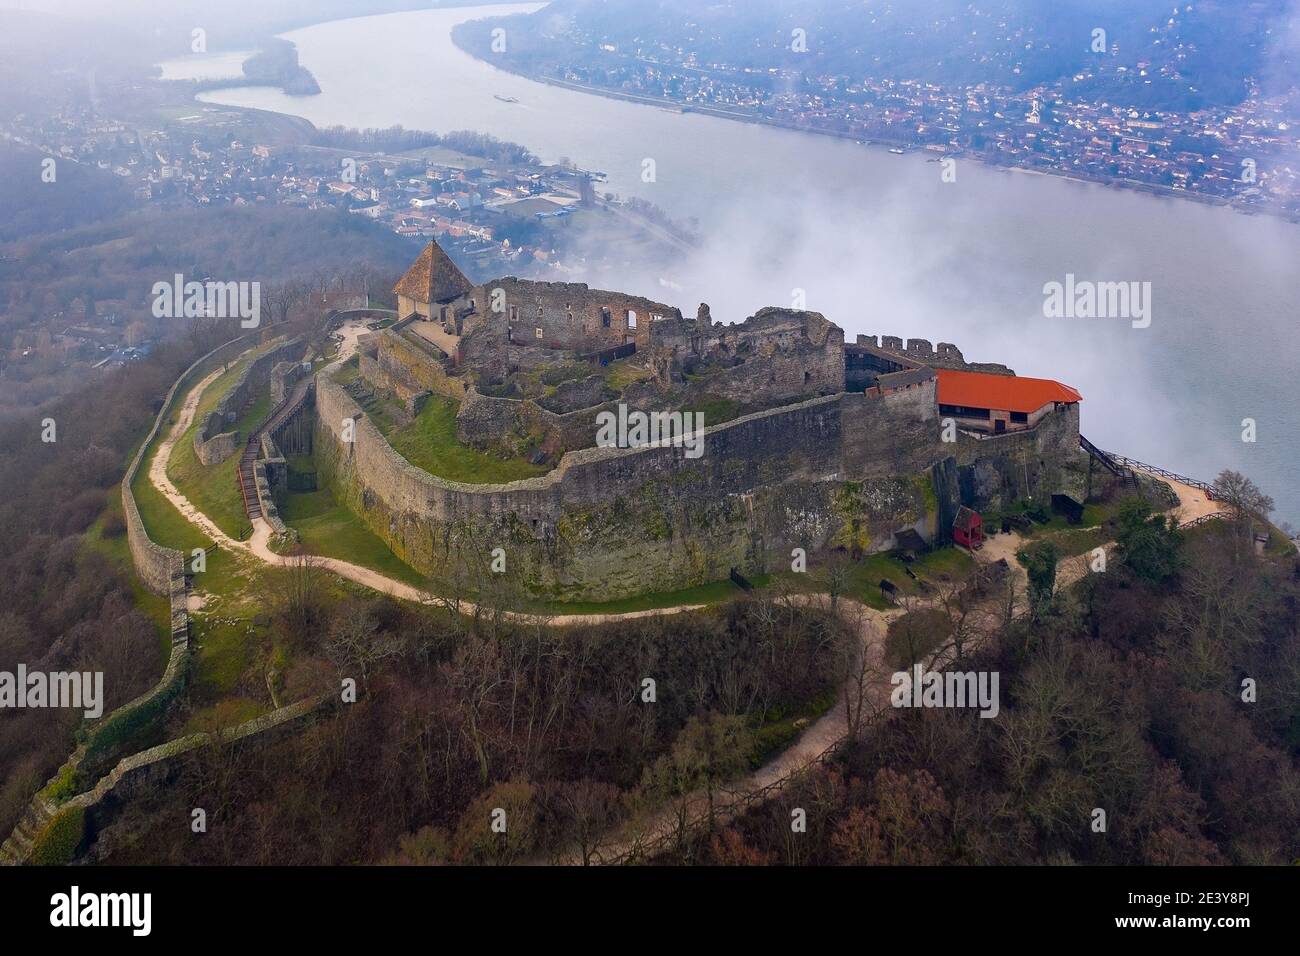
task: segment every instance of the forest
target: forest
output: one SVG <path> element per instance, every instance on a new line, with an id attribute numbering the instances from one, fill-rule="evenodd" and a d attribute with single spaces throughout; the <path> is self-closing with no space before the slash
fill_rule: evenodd
<path id="1" fill-rule="evenodd" d="M 1249 542 L 1249 519 L 1216 521 L 1185 532 L 1136 508 L 1118 539 L 1122 563 L 1051 596 L 1050 584 L 1033 612 L 1001 628 L 994 639 L 949 658 L 949 667 L 1001 674 L 1002 712 L 995 721 L 956 709 L 881 711 L 872 730 L 846 748 L 837 761 L 808 774 L 793 791 L 676 850 L 671 859 L 733 865 L 1115 864 L 1120 865 L 1293 864 L 1300 856 L 1300 568 L 1293 547 L 1258 554 Z M 806 839 L 791 836 L 791 810 L 806 810 Z"/>

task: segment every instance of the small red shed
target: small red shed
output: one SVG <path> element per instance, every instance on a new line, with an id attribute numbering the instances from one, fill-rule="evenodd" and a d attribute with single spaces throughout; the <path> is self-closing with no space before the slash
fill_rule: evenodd
<path id="1" fill-rule="evenodd" d="M 961 506 L 957 514 L 953 526 L 953 538 L 955 543 L 966 547 L 971 550 L 978 550 L 983 544 L 982 519 L 980 514 L 967 507 Z"/>

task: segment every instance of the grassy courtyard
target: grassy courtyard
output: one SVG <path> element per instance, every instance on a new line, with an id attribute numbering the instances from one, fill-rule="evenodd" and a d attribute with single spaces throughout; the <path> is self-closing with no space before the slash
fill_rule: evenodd
<path id="1" fill-rule="evenodd" d="M 299 536 L 303 549 L 310 554 L 342 560 L 378 571 L 385 575 L 416 587 L 425 587 L 428 580 L 399 559 L 376 534 L 370 531 L 356 514 L 335 499 L 329 489 L 311 492 L 289 493 L 281 499 L 281 517 Z"/>
<path id="2" fill-rule="evenodd" d="M 397 425 L 389 411 L 376 402 L 376 409 L 367 408 L 367 412 L 394 449 L 411 463 L 433 475 L 452 481 L 476 484 L 491 484 L 504 483 L 545 474 L 549 466 L 531 464 L 523 458 L 502 459 L 461 443 L 456 434 L 457 402 L 435 394 L 410 424 Z"/>

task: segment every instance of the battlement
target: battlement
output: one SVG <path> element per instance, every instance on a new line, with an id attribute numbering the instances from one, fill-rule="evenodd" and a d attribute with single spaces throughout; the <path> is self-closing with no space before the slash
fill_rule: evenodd
<path id="1" fill-rule="evenodd" d="M 928 340 L 917 338 L 904 339 L 900 337 L 888 335 L 859 335 L 855 338 L 857 346 L 875 349 L 909 362 L 936 368 L 976 371 L 992 374 L 1015 375 L 1014 371 L 1001 363 L 978 363 L 968 362 L 959 348 L 952 343 L 940 342 L 936 347 Z"/>

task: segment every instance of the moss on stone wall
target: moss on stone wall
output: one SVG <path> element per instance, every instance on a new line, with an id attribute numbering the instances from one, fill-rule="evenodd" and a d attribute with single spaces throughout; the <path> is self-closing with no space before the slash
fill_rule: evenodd
<path id="1" fill-rule="evenodd" d="M 64 866 L 72 861 L 83 838 L 85 830 L 85 810 L 79 807 L 70 807 L 57 812 L 38 833 L 34 841 L 29 862 L 37 866 Z"/>

